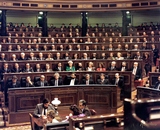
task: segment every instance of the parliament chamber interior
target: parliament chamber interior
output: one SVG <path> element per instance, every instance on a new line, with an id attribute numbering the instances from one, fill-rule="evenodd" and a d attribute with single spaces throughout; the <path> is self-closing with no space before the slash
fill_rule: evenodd
<path id="1" fill-rule="evenodd" d="M 71 1 L 67 0 L 51 0 L 47 1 L 39 0 L 20 0 L 16 1 L 10 0 L 1 0 L 0 7 L 0 88 L 0 130 L 160 130 L 160 121 L 159 117 L 160 109 L 160 69 L 160 16 L 160 2 L 157 0 L 103 0 L 99 1 L 81 0 L 75 0 Z"/>

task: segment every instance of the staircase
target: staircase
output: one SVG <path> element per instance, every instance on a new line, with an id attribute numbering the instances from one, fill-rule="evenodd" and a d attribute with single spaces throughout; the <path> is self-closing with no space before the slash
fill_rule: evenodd
<path id="1" fill-rule="evenodd" d="M 8 108 L 5 107 L 4 97 L 4 93 L 2 92 L 0 92 L 0 127 L 2 127 L 6 126 L 6 122 L 8 121 Z"/>

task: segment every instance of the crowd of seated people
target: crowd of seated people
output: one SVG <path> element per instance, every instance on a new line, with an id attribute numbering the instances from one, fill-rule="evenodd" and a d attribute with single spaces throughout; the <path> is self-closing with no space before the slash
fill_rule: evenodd
<path id="1" fill-rule="evenodd" d="M 135 28 L 137 28 L 137 30 L 159 30 L 160 28 L 160 24 L 159 23 L 153 24 L 155 23 L 151 22 L 148 24 L 145 22 L 143 23 Z"/>
<path id="2" fill-rule="evenodd" d="M 4 63 L 0 71 L 1 75 L 1 79 L 5 73 L 28 73 L 39 72 L 43 72 L 48 73 L 46 72 L 61 71 L 68 71 L 72 72 L 79 71 L 99 71 L 103 72 L 108 71 L 132 71 L 131 68 L 128 68 L 127 62 L 121 62 L 121 63 L 118 68 L 116 65 L 116 61 L 112 61 L 107 69 L 106 67 L 105 67 L 103 62 L 98 63 L 96 67 L 94 64 L 96 62 L 88 62 L 86 65 L 86 69 L 84 65 L 83 67 L 81 62 L 80 62 L 73 64 L 73 61 L 69 60 L 71 61 L 68 61 L 68 64 L 63 64 L 62 66 L 62 63 L 53 64 L 53 66 L 52 67 L 49 63 L 43 64 L 43 68 L 41 64 L 37 62 L 36 64 L 32 65 L 28 62 L 24 63 L 26 64 L 22 66 L 22 65 L 20 66 L 18 62 L 16 62 L 12 65 L 14 66 L 9 66 L 7 62 Z M 150 71 L 150 67 L 148 63 L 146 63 L 145 66 L 146 71 L 148 72 Z M 138 62 L 133 62 L 137 64 L 138 67 Z M 149 70 L 148 68 L 149 66 Z"/>
<path id="3" fill-rule="evenodd" d="M 124 84 L 123 85 L 119 85 L 113 80 L 115 80 L 114 78 L 110 79 L 108 75 L 106 75 L 103 73 L 100 74 L 96 81 L 95 81 L 89 73 L 82 77 L 81 81 L 78 80 L 75 73 L 70 73 L 72 74 L 63 78 L 61 77 L 59 73 L 57 73 L 57 72 L 53 75 L 54 76 L 47 81 L 44 74 L 39 77 L 35 76 L 32 80 L 30 76 L 25 77 L 27 78 L 18 79 L 16 75 L 13 75 L 12 78 L 7 81 L 7 84 L 8 88 L 12 88 L 27 87 L 38 87 L 53 86 L 70 85 L 74 85 L 83 84 L 87 85 L 96 84 L 108 85 L 110 84 L 117 85 L 121 88 Z M 115 76 L 116 79 L 118 74 L 118 77 L 120 77 L 119 73 L 116 73 Z M 137 76 L 136 78 L 138 78 Z"/>
<path id="4" fill-rule="evenodd" d="M 41 72 L 64 71 L 79 71 L 83 70 L 90 71 L 102 71 L 111 70 L 127 71 L 131 69 L 127 67 L 127 63 L 123 62 L 121 68 L 116 68 L 115 61 L 111 62 L 111 67 L 107 68 L 104 67 L 103 63 L 98 65 L 98 68 L 93 62 L 89 62 L 87 67 L 84 68 L 80 62 L 79 62 L 77 66 L 74 66 L 73 61 L 68 60 L 75 60 L 80 59 L 87 60 L 91 59 L 95 60 L 100 59 L 116 60 L 117 63 L 119 59 L 120 60 L 127 59 L 139 60 L 143 59 L 145 62 L 145 66 L 146 76 L 151 70 L 151 62 L 150 55 L 147 53 L 141 54 L 141 50 L 147 50 L 149 49 L 153 51 L 153 59 L 155 66 L 159 51 L 157 47 L 156 47 L 154 43 L 159 41 L 160 39 L 159 37 L 147 37 L 150 36 L 154 36 L 160 33 L 155 30 L 149 30 L 150 35 L 144 30 L 142 33 L 143 37 L 132 37 L 128 38 L 122 37 L 121 30 L 117 22 L 113 27 L 110 23 L 107 27 L 104 23 L 101 25 L 97 24 L 93 27 L 89 24 L 87 31 L 86 38 L 81 38 L 79 34 L 80 34 L 81 28 L 78 24 L 74 27 L 70 23 L 67 27 L 64 23 L 56 32 L 55 30 L 54 35 L 49 34 L 49 38 L 42 38 L 42 32 L 38 30 L 38 37 L 34 37 L 34 33 L 32 29 L 35 28 L 39 28 L 38 24 L 34 27 L 29 23 L 26 27 L 23 22 L 21 25 L 9 23 L 7 27 L 12 29 L 8 31 L 8 37 L 3 38 L 0 46 L 1 54 L 0 61 L 14 61 L 15 63 L 14 67 L 10 68 L 6 71 L 1 70 L 1 73 L 10 72 L 16 73 L 21 72 Z M 60 59 L 67 60 L 69 66 L 64 66 L 60 63 L 54 68 L 48 64 L 45 65 L 45 67 L 41 68 L 41 65 L 37 63 L 38 64 L 30 66 L 30 60 L 36 60 L 40 61 L 47 60 L 45 61 L 56 60 L 62 60 Z M 73 50 L 82 51 L 84 50 L 87 51 L 80 56 L 78 53 L 71 54 L 70 52 L 75 51 Z M 18 61 L 24 61 L 28 60 L 28 63 L 24 66 L 19 67 Z M 12 53 L 11 57 L 6 56 L 6 53 L 2 51 L 8 51 L 10 52 L 15 51 L 15 53 Z M 58 28 L 53 25 L 48 28 L 52 30 Z M 89 54 L 86 52 L 91 50 L 96 51 L 91 54 Z M 28 43 L 27 48 L 20 44 Z M 136 36 L 140 36 L 142 34 L 137 31 Z M 96 53 L 97 50 L 102 50 L 102 53 Z M 9 43 L 8 47 L 4 49 L 6 43 Z M 147 43 L 153 43 L 151 46 L 147 46 Z M 131 55 L 131 51 L 137 52 L 133 55 Z M 137 44 L 132 44 L 132 46 L 128 43 L 136 43 Z M 81 43 L 87 44 L 84 47 Z M 93 43 L 103 43 L 98 45 Z M 65 54 L 61 53 L 66 50 Z M 116 51 L 108 53 L 108 51 L 112 51 Z M 121 51 L 125 51 L 125 53 L 121 53 Z M 17 51 L 22 52 L 20 53 L 16 53 Z M 29 36 L 29 39 L 25 38 Z M 38 43 L 44 43 L 42 44 L 36 44 Z M 108 42 L 110 44 L 104 44 Z M 142 42 L 142 45 L 138 44 Z M 58 52 L 53 52 L 54 51 L 60 51 Z M 66 29 L 68 30 L 66 34 Z M 66 45 L 61 43 L 66 43 Z M 46 56 L 46 52 L 48 52 Z M 61 44 L 54 44 L 59 43 Z M 16 43 L 14 44 L 10 43 Z"/>
<path id="5" fill-rule="evenodd" d="M 72 37 L 65 36 L 63 37 L 53 34 L 54 35 L 50 35 L 49 33 L 48 38 L 42 38 L 42 33 L 40 33 L 36 36 L 28 36 L 22 37 L 17 34 L 16 36 L 15 36 L 10 33 L 8 34 L 9 36 L 7 37 L 2 39 L 1 43 L 5 44 L 6 43 L 20 43 L 25 44 L 25 43 L 29 44 L 44 43 L 53 43 L 51 44 L 60 43 L 84 43 L 89 44 L 102 42 L 100 43 L 126 43 L 124 42 L 133 43 L 139 43 L 143 42 L 148 43 L 152 43 L 159 42 L 160 40 L 159 35 L 158 37 L 154 36 L 149 37 L 141 36 L 141 37 L 139 36 L 135 37 L 131 36 L 127 38 L 128 37 L 116 36 L 108 36 L 102 35 L 100 38 L 99 36 L 93 37 L 88 34 L 85 38 L 72 36 Z M 26 39 L 27 38 L 29 39 Z"/>
<path id="6" fill-rule="evenodd" d="M 87 102 L 83 99 L 79 100 L 78 105 L 78 107 L 76 104 L 72 105 L 69 107 L 70 113 L 67 114 L 70 116 L 66 116 L 66 119 L 64 120 L 60 119 L 62 118 L 57 119 L 57 111 L 55 107 L 50 103 L 49 99 L 45 98 L 47 99 L 44 99 L 42 103 L 37 104 L 33 114 L 33 116 L 37 118 L 36 121 L 36 126 L 35 124 L 34 129 L 43 129 L 44 124 L 50 123 L 67 122 L 69 119 L 69 117 L 82 117 L 96 115 L 96 111 L 93 109 L 89 109 L 87 105 Z"/>
<path id="7" fill-rule="evenodd" d="M 77 59 L 86 60 L 90 60 L 88 59 L 94 60 L 99 59 L 116 60 L 120 60 L 129 59 L 138 60 L 151 59 L 149 53 L 147 53 L 148 57 L 146 57 L 146 53 L 142 54 L 139 52 L 141 51 L 133 52 L 131 56 L 130 54 L 131 52 L 129 51 L 127 51 L 122 53 L 120 52 L 105 52 L 99 53 L 97 52 L 83 53 L 80 55 L 79 53 L 61 52 L 53 53 L 53 54 L 49 52 L 48 53 L 42 52 L 33 52 L 27 53 L 29 52 L 16 53 L 12 53 L 10 56 L 5 54 L 6 53 L 1 53 L 0 56 L 0 61 L 6 62 L 9 61 L 16 61 L 14 62 L 21 61 L 42 61 L 47 60 L 45 61 L 60 60 L 79 60 Z"/>
<path id="8" fill-rule="evenodd" d="M 8 52 L 12 51 L 21 52 L 21 51 L 26 52 L 24 51 L 28 52 L 32 51 L 31 52 L 43 51 L 45 52 L 50 51 L 51 53 L 58 51 L 69 51 L 67 52 L 74 51 L 92 51 L 90 50 L 95 51 L 99 50 L 106 51 L 140 51 L 145 49 L 141 49 L 140 48 L 136 49 L 138 47 L 134 46 L 132 48 L 131 44 L 130 46 L 131 47 L 126 49 L 126 45 L 122 45 L 120 50 L 119 48 L 118 50 L 118 46 L 114 44 L 113 46 L 113 44 L 105 45 L 92 45 L 94 46 L 89 45 L 83 46 L 85 45 L 79 45 L 78 43 L 78 47 L 74 45 L 70 44 L 71 45 L 61 45 L 63 44 L 58 45 L 54 46 L 56 45 L 44 45 L 46 44 L 42 45 L 37 44 L 35 45 L 30 45 L 30 44 L 25 46 L 23 45 L 8 45 L 8 47 L 4 46 L 6 45 L 1 45 L 1 47 L 6 47 L 2 49 L 5 49 L 0 51 L 2 52 L 5 51 L 10 51 Z M 152 44 L 150 48 L 151 51 L 152 49 L 153 51 L 155 56 L 158 56 L 159 51 L 158 50 L 154 44 Z M 150 49 L 146 49 L 147 50 L 149 50 Z M 152 47 L 155 46 L 154 48 Z"/>

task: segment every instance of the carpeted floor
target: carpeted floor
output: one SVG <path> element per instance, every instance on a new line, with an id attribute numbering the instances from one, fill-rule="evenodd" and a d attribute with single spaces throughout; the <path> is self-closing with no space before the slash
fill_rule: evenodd
<path id="1" fill-rule="evenodd" d="M 31 130 L 31 126 L 29 125 L 23 125 L 25 126 L 20 126 L 6 127 L 0 128 L 0 130 Z"/>

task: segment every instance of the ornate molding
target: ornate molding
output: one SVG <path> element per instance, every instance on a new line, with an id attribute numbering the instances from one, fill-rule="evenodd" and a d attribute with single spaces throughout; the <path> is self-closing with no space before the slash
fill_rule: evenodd
<path id="1" fill-rule="evenodd" d="M 47 11 L 101 11 L 120 10 L 129 10 L 148 9 L 159 8 L 160 4 L 160 1 L 158 0 L 153 1 L 149 0 L 150 1 L 126 0 L 116 0 L 110 1 L 112 0 L 104 1 L 99 1 L 97 0 L 93 1 L 77 0 L 73 2 L 74 1 L 56 0 L 50 0 L 46 2 L 45 2 L 41 0 L 19 0 L 15 1 L 11 0 L 0 1 L 0 8 L 3 9 L 25 10 L 35 10 L 40 11 L 38 10 Z"/>

